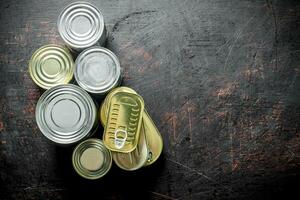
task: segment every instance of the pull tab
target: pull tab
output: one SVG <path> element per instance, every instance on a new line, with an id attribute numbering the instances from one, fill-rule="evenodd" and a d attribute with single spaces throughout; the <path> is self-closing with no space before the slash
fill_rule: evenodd
<path id="1" fill-rule="evenodd" d="M 147 157 L 147 162 L 151 162 L 153 158 L 152 152 L 150 150 Z"/>
<path id="2" fill-rule="evenodd" d="M 117 129 L 115 132 L 115 146 L 117 149 L 121 149 L 125 144 L 125 142 L 127 138 L 127 132 L 128 131 L 124 130 Z"/>

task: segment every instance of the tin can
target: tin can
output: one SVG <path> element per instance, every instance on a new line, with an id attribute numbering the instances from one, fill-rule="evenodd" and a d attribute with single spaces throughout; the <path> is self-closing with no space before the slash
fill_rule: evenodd
<path id="1" fill-rule="evenodd" d="M 131 171 L 136 170 L 144 166 L 148 159 L 149 152 L 149 149 L 147 145 L 145 135 L 145 131 L 142 123 L 141 131 L 138 144 L 134 151 L 128 153 L 112 152 L 113 159 L 117 166 L 124 170 Z"/>
<path id="2" fill-rule="evenodd" d="M 60 14 L 58 18 L 57 27 L 58 25 L 58 31 L 61 37 L 68 47 L 72 49 L 76 52 L 80 52 L 86 48 L 96 45 L 104 45 L 107 37 L 106 29 L 103 16 L 99 9 L 93 5 L 89 3 L 85 2 L 75 2 L 65 7 Z"/>
<path id="3" fill-rule="evenodd" d="M 133 151 L 137 146 L 139 139 L 140 132 L 142 120 L 142 113 L 144 109 L 144 103 L 143 99 L 139 95 L 125 92 L 116 92 L 111 98 L 108 108 L 109 109 L 107 118 L 107 122 L 104 128 L 103 141 L 106 147 L 112 151 L 123 153 L 129 153 Z"/>
<path id="4" fill-rule="evenodd" d="M 161 135 L 151 118 L 147 112 L 145 108 L 143 114 L 143 119 L 142 123 L 144 130 L 146 141 L 146 142 L 148 149 L 148 155 L 147 162 L 145 163 L 145 167 L 152 164 L 158 159 L 162 152 L 163 148 L 163 140 Z M 105 126 L 107 121 L 108 111 L 108 106 L 111 98 L 115 93 L 120 91 L 133 93 L 136 94 L 136 93 L 133 89 L 126 87 L 120 87 L 113 89 L 106 97 L 101 106 L 99 116 L 100 114 L 100 120 L 103 126 Z M 115 158 L 114 161 L 116 161 Z"/>
<path id="5" fill-rule="evenodd" d="M 57 45 L 51 44 L 43 46 L 34 52 L 29 62 L 29 72 L 32 79 L 38 86 L 44 89 L 48 89 L 54 86 L 68 83 L 72 80 L 73 76 L 74 66 L 74 62 L 70 52 L 67 48 Z"/>
<path id="6" fill-rule="evenodd" d="M 92 47 L 87 49 L 80 53 L 76 60 L 75 65 L 75 69 L 74 74 L 77 84 L 94 96 L 97 97 L 101 97 L 109 91 L 120 84 L 121 80 L 121 70 L 119 61 L 115 54 L 109 50 L 105 48 L 101 47 Z"/>
<path id="7" fill-rule="evenodd" d="M 74 150 L 72 156 L 72 163 L 75 170 L 81 177 L 88 179 L 98 179 L 104 176 L 110 170 L 112 163 L 112 156 L 110 151 L 108 150 L 100 139 L 91 138 L 84 141 L 77 145 L 77 146 Z"/>
<path id="8" fill-rule="evenodd" d="M 57 144 L 66 145 L 75 143 L 93 134 L 93 133 L 97 128 L 98 124 L 96 107 L 94 102 L 88 93 L 79 87 L 75 85 L 69 84 L 64 84 L 53 87 L 42 94 L 38 101 L 36 108 L 36 121 L 39 128 L 43 135 L 50 140 Z"/>

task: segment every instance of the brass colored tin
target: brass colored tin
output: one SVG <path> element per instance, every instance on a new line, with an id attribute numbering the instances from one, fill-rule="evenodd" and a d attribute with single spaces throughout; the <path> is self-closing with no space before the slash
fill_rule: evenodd
<path id="1" fill-rule="evenodd" d="M 71 54 L 67 48 L 57 45 L 52 44 L 43 46 L 34 52 L 29 62 L 29 72 L 32 79 L 38 86 L 44 89 L 48 89 L 54 86 L 68 83 L 72 80 L 73 76 L 74 66 L 74 62 Z"/>
<path id="2" fill-rule="evenodd" d="M 103 139 L 104 143 L 108 149 L 119 152 L 124 153 L 128 153 L 133 151 L 136 147 L 138 143 L 139 139 L 140 132 L 142 120 L 142 113 L 144 109 L 144 103 L 143 99 L 139 95 L 125 92 L 116 92 L 111 98 L 109 105 L 109 110 L 107 118 L 107 122 L 104 131 Z"/>
<path id="3" fill-rule="evenodd" d="M 110 170 L 112 163 L 112 157 L 111 153 L 105 146 L 101 140 L 93 138 L 86 140 L 77 145 L 77 146 L 74 150 L 72 156 L 72 160 L 73 166 L 75 170 L 78 174 L 84 178 L 89 179 L 97 179 L 102 177 Z"/>
<path id="4" fill-rule="evenodd" d="M 142 122 L 144 129 L 146 140 L 146 141 L 148 148 L 148 157 L 147 161 L 144 166 L 147 166 L 153 164 L 159 157 L 162 151 L 163 147 L 163 140 L 161 135 L 151 118 L 147 112 L 145 108 L 143 114 L 143 122 Z M 105 125 L 107 121 L 108 109 L 108 105 L 112 96 L 116 93 L 121 91 L 136 94 L 136 93 L 133 89 L 126 87 L 118 87 L 110 92 L 106 97 L 100 109 L 100 117 L 102 125 L 106 126 Z"/>
<path id="5" fill-rule="evenodd" d="M 131 171 L 136 170 L 144 166 L 147 161 L 148 157 L 148 149 L 146 141 L 144 128 L 142 124 L 142 126 L 138 144 L 135 150 L 129 153 L 126 153 L 112 152 L 112 155 L 113 159 L 117 166 L 124 170 Z"/>

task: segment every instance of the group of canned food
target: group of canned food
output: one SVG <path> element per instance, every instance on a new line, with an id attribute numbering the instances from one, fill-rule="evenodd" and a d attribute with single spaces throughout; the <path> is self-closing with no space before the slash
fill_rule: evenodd
<path id="1" fill-rule="evenodd" d="M 61 13 L 58 20 L 58 31 L 68 48 L 57 45 L 46 45 L 35 51 L 29 63 L 29 70 L 31 77 L 36 84 L 46 90 L 41 96 L 36 106 L 36 119 L 38 127 L 45 137 L 57 144 L 64 145 L 74 144 L 81 141 L 74 149 L 72 157 L 73 166 L 76 172 L 81 176 L 88 179 L 96 179 L 105 175 L 111 167 L 113 159 L 118 167 L 129 171 L 150 165 L 156 161 L 162 152 L 163 144 L 162 137 L 144 107 L 144 100 L 133 89 L 126 87 L 119 87 L 121 80 L 121 68 L 118 59 L 113 52 L 103 47 L 107 34 L 102 13 L 90 3 L 78 2 L 68 5 Z M 86 139 L 98 131 L 99 119 L 104 128 L 103 141 L 96 138 Z M 98 112 L 94 100 L 106 96 Z M 74 62 L 71 52 L 79 54 Z"/>

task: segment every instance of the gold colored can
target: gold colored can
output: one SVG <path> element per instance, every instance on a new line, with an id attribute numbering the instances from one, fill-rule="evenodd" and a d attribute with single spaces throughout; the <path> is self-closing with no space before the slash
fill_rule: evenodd
<path id="1" fill-rule="evenodd" d="M 105 146 L 101 140 L 93 138 L 84 141 L 77 145 L 73 152 L 72 156 L 72 160 L 73 166 L 75 170 L 78 174 L 84 178 L 89 179 L 97 179 L 102 177 L 110 170 L 112 163 L 112 157 L 111 153 Z"/>
<path id="2" fill-rule="evenodd" d="M 147 162 L 145 163 L 145 167 L 152 164 L 158 159 L 162 152 L 163 146 L 163 140 L 161 135 L 151 118 L 147 112 L 145 108 L 143 114 L 142 128 L 141 132 L 145 131 L 144 132 L 148 149 L 148 153 Z M 100 121 L 104 127 L 107 121 L 108 109 L 108 105 L 112 96 L 116 93 L 121 91 L 136 94 L 136 93 L 133 89 L 126 87 L 118 87 L 111 91 L 106 97 L 100 109 Z M 114 161 L 116 161 L 115 158 Z"/>
<path id="3" fill-rule="evenodd" d="M 113 151 L 124 153 L 128 153 L 133 151 L 137 146 L 139 139 L 140 132 L 142 120 L 142 115 L 144 108 L 144 103 L 143 99 L 139 95 L 131 93 L 125 92 L 118 92 L 111 96 L 108 108 L 109 109 L 107 118 L 107 122 L 104 129 L 103 141 L 107 148 Z"/>
<path id="4" fill-rule="evenodd" d="M 70 83 L 69 82 L 73 79 L 74 63 L 73 58 L 69 50 L 67 48 L 57 45 L 52 44 L 43 46 L 34 52 L 29 62 L 29 72 L 32 79 L 38 86 L 44 89 L 49 89 L 57 85 Z"/>

